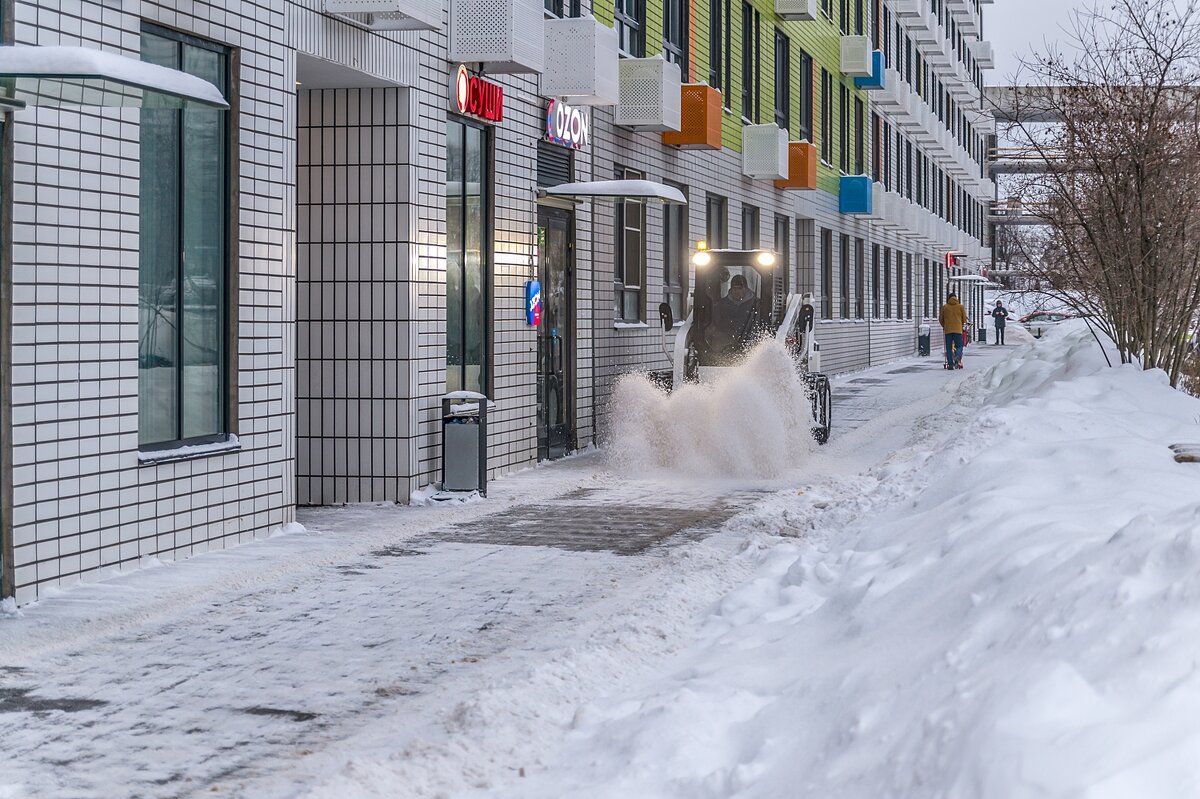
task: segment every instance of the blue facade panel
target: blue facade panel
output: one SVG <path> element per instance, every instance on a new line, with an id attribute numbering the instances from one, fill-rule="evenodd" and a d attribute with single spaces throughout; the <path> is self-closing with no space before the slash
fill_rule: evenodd
<path id="1" fill-rule="evenodd" d="M 867 90 L 881 90 L 885 88 L 885 62 L 884 53 L 878 49 L 872 52 L 872 75 L 868 77 L 854 77 L 854 84 L 857 88 Z"/>
<path id="2" fill-rule="evenodd" d="M 871 214 L 873 210 L 873 196 L 872 181 L 870 176 L 842 176 L 840 184 L 840 213 L 854 215 Z"/>

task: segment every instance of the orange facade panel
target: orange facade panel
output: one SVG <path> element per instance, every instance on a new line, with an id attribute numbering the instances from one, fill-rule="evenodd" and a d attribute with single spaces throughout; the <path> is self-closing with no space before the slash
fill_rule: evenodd
<path id="1" fill-rule="evenodd" d="M 814 144 L 805 141 L 788 143 L 788 178 L 775 181 L 775 188 L 799 190 L 817 190 L 818 153 L 817 148 Z"/>
<path id="2" fill-rule="evenodd" d="M 721 93 L 714 88 L 703 84 L 683 84 L 681 88 L 681 127 L 679 131 L 663 132 L 662 139 L 665 144 L 690 149 L 722 149 L 722 102 Z"/>

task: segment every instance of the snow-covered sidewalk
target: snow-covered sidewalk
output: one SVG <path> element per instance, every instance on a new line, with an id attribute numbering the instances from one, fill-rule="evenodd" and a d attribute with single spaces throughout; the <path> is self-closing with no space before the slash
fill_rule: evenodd
<path id="1" fill-rule="evenodd" d="M 1199 404 L 1130 369 L 1100 371 L 1090 336 L 1068 331 L 1036 345 L 968 348 L 968 370 L 945 373 L 934 359 L 914 359 L 837 379 L 833 440 L 772 481 L 714 480 L 614 474 L 594 453 L 497 482 L 488 501 L 446 508 L 357 507 L 306 511 L 303 532 L 73 590 L 0 621 L 0 737 L 6 754 L 0 796 L 471 796 L 1065 796 L 1104 777 L 1133 780 L 1147 791 L 1095 796 L 1192 795 L 1196 785 L 1180 781 L 1192 741 L 1186 708 L 1200 691 L 1187 686 L 1180 715 L 1165 714 L 1169 685 L 1190 686 L 1194 636 L 1195 556 L 1183 533 L 1194 528 L 1200 467 L 1173 463 L 1165 444 L 1197 437 Z M 1140 741 L 1166 737 L 1181 747 L 1105 749 L 1140 721 L 1154 721 Z M 1174 782 L 1144 783 L 1151 772 Z"/>

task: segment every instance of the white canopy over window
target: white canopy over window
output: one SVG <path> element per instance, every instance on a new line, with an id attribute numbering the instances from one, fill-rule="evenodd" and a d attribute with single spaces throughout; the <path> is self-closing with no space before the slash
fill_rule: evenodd
<path id="1" fill-rule="evenodd" d="M 193 104 L 221 109 L 230 107 L 222 93 L 210 82 L 181 71 L 144 62 L 132 57 L 85 47 L 8 45 L 0 47 L 0 102 L 11 107 L 76 105 L 141 107 L 147 100 L 156 107 L 180 107 Z"/>
<path id="2" fill-rule="evenodd" d="M 540 190 L 547 196 L 558 197 L 608 199 L 616 201 L 627 199 L 651 201 L 669 204 L 687 205 L 687 199 L 677 188 L 650 180 L 604 180 L 596 181 L 566 183 Z"/>

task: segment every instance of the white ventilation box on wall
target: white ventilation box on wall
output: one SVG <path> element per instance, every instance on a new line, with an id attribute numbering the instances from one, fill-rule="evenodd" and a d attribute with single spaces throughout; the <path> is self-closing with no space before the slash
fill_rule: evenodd
<path id="1" fill-rule="evenodd" d="M 754 179 L 771 180 L 781 180 L 788 177 L 788 132 L 773 124 L 743 126 L 742 135 L 743 174 Z"/>
<path id="2" fill-rule="evenodd" d="M 842 36 L 840 42 L 840 64 L 842 73 L 849 76 L 868 77 L 873 74 L 873 54 L 871 40 L 866 36 Z"/>
<path id="3" fill-rule="evenodd" d="M 617 125 L 642 131 L 678 131 L 681 127 L 681 73 L 678 65 L 667 61 L 660 55 L 655 57 L 636 59 L 628 58 L 619 60 L 619 100 L 614 113 L 614 120 Z"/>
<path id="4" fill-rule="evenodd" d="M 775 0 L 775 13 L 784 20 L 793 21 L 814 21 L 818 19 L 818 0 Z"/>
<path id="5" fill-rule="evenodd" d="M 884 191 L 884 213 L 883 226 L 890 229 L 903 230 L 907 227 L 907 200 L 896 191 Z"/>
<path id="6" fill-rule="evenodd" d="M 436 30 L 442 26 L 442 0 L 324 0 L 323 11 L 372 30 Z"/>
<path id="7" fill-rule="evenodd" d="M 984 69 L 991 69 L 995 67 L 995 62 L 993 48 L 989 41 L 975 40 L 970 43 L 970 48 L 978 65 Z"/>
<path id="8" fill-rule="evenodd" d="M 874 221 L 884 222 L 888 219 L 886 200 L 887 191 L 882 183 L 878 182 L 872 182 L 872 208 L 871 213 L 864 215 L 863 218 Z"/>
<path id="9" fill-rule="evenodd" d="M 618 41 L 615 29 L 600 24 L 593 17 L 583 17 L 546 20 L 544 24 L 544 70 L 540 79 L 540 93 L 547 97 L 565 99 L 576 105 L 615 105 L 618 101 Z"/>
<path id="10" fill-rule="evenodd" d="M 876 105 L 895 114 L 907 112 L 907 85 L 901 77 L 899 72 L 891 68 L 885 69 L 884 89 L 871 95 L 872 102 Z"/>
<path id="11" fill-rule="evenodd" d="M 506 74 L 539 73 L 543 71 L 544 57 L 544 20 L 543 3 L 532 0 L 450 0 L 448 57 L 450 61 L 481 65 L 486 72 Z"/>
<path id="12" fill-rule="evenodd" d="M 926 105 L 920 95 L 910 89 L 905 97 L 906 113 L 898 120 L 898 124 L 903 128 L 911 132 L 923 128 L 926 118 Z"/>

